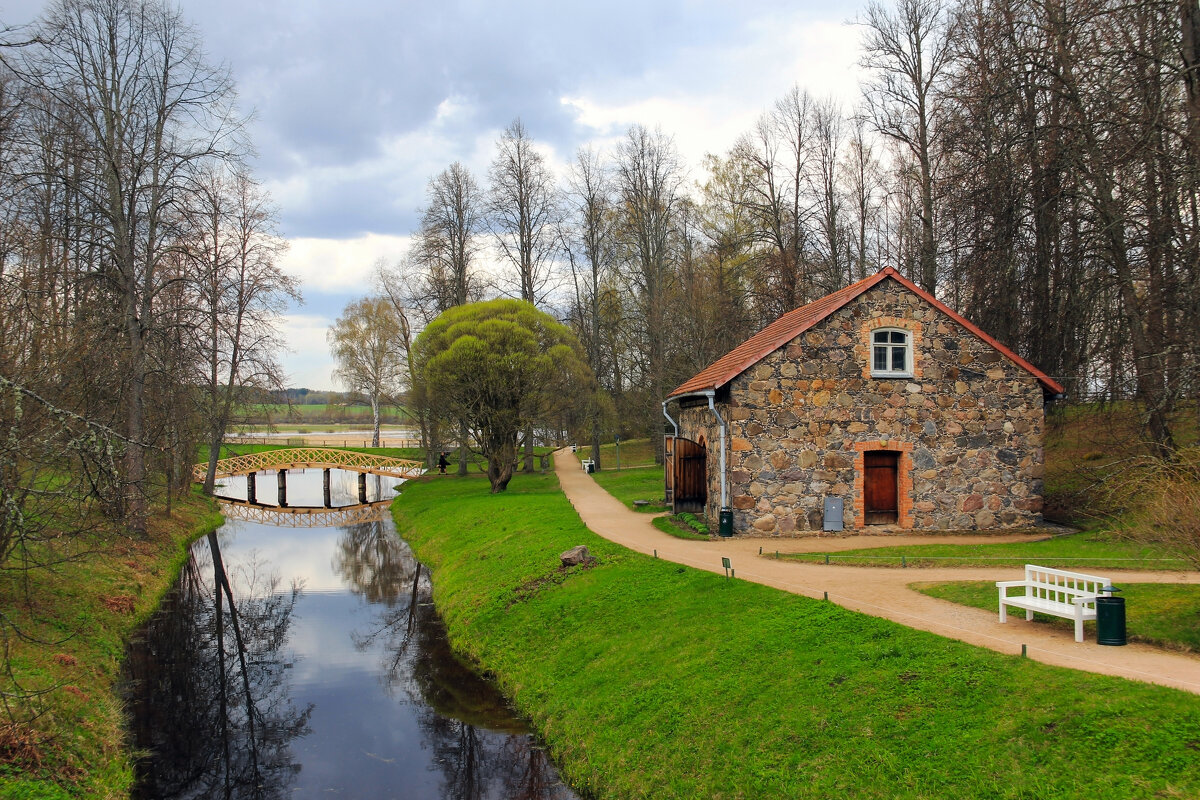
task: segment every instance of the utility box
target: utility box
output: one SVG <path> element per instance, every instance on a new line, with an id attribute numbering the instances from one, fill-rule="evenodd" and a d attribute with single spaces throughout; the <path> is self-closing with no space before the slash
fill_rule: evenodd
<path id="1" fill-rule="evenodd" d="M 844 519 L 843 498 L 825 496 L 824 501 L 823 530 L 827 532 L 842 531 L 844 524 Z"/>

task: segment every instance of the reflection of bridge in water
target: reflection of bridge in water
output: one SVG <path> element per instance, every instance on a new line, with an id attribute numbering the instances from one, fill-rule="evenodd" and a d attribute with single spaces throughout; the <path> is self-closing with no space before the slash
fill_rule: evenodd
<path id="1" fill-rule="evenodd" d="M 392 500 L 385 500 L 355 505 L 330 508 L 320 507 L 277 507 L 218 497 L 224 518 L 257 522 L 275 526 L 299 528 L 342 527 L 356 524 L 382 521 Z"/>

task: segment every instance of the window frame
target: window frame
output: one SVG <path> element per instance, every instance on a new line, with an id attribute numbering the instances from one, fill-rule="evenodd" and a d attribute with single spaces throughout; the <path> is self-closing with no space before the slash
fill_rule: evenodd
<path id="1" fill-rule="evenodd" d="M 892 326 L 882 326 L 869 331 L 868 350 L 868 361 L 871 378 L 913 378 L 915 374 L 914 353 L 914 332 L 903 328 Z M 893 333 L 903 335 L 903 344 L 906 369 L 900 370 L 892 369 L 895 348 L 900 347 L 901 343 L 891 341 Z M 887 353 L 888 369 L 877 369 L 875 359 L 877 346 L 886 348 Z M 888 333 L 889 342 L 884 343 L 876 343 L 875 336 L 881 333 Z"/>

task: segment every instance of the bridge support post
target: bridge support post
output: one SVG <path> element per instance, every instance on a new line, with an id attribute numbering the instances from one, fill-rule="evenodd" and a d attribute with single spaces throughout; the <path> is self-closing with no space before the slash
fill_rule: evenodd
<path id="1" fill-rule="evenodd" d="M 247 474 L 247 501 L 252 504 L 257 504 L 256 491 L 256 472 L 251 472 Z"/>
<path id="2" fill-rule="evenodd" d="M 280 507 L 287 507 L 286 479 L 287 470 L 282 468 L 277 471 L 278 503 Z"/>
<path id="3" fill-rule="evenodd" d="M 367 503 L 367 473 L 361 471 L 358 475 L 358 494 L 360 503 Z"/>
<path id="4" fill-rule="evenodd" d="M 329 508 L 332 506 L 331 499 L 331 472 L 330 468 L 323 468 L 323 502 L 325 508 Z"/>

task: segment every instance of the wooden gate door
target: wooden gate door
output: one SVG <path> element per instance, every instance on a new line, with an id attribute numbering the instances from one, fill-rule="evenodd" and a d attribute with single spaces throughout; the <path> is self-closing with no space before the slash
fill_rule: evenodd
<path id="1" fill-rule="evenodd" d="M 865 524 L 895 524 L 898 520 L 898 471 L 899 453 L 892 451 L 868 451 L 864 454 L 864 478 Z"/>
<path id="2" fill-rule="evenodd" d="M 706 446 L 688 439 L 675 438 L 674 443 L 673 476 L 673 513 L 689 512 L 694 513 L 702 513 L 707 499 L 707 476 L 706 471 L 707 457 Z"/>

